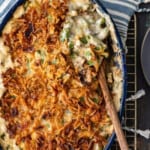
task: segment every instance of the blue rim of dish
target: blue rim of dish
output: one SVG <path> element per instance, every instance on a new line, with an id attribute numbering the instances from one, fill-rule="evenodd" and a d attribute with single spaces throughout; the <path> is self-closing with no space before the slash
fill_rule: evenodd
<path id="1" fill-rule="evenodd" d="M 125 103 L 127 90 L 127 77 L 126 79 L 127 75 L 126 62 L 125 53 L 121 39 L 120 35 L 116 27 L 114 22 L 111 17 L 110 18 L 114 26 L 116 35 L 118 42 L 117 44 L 121 51 L 122 64 L 123 80 L 123 85 L 122 89 L 123 87 L 121 102 L 121 106 L 119 114 L 120 119 L 121 121 L 122 117 L 124 110 Z M 1 24 L 0 25 L 0 34 L 3 28 L 6 24 L 13 14 L 13 13 L 17 7 L 25 2 L 25 0 L 18 0 L 11 6 L 9 6 L 9 10 L 7 14 L 6 13 L 3 19 Z M 109 139 L 107 144 L 105 148 L 105 150 L 109 150 L 111 147 L 113 143 L 116 136 L 114 132 L 111 137 Z M 100 1 L 101 0 L 93 0 L 93 2 L 97 4 L 101 9 L 102 12 L 109 15 L 110 16 L 105 7 L 103 5 Z M 0 150 L 2 150 L 1 147 Z"/>
<path id="2" fill-rule="evenodd" d="M 0 22 L 0 34 L 2 30 L 6 24 L 13 14 L 13 13 L 19 5 L 24 4 L 22 3 L 26 1 L 24 0 L 13 0 L 15 1 L 11 1 L 7 4 L 9 4 L 9 6 L 6 6 L 8 7 L 4 9 L 3 13 L 0 17 L 3 17 L 2 22 Z M 5 3 L 4 0 L 3 3 Z M 7 10 L 7 14 L 6 12 Z"/>

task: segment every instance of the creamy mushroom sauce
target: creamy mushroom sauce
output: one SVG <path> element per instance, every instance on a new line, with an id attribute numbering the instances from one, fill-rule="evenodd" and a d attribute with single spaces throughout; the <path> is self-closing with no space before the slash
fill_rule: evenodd
<path id="1" fill-rule="evenodd" d="M 122 86 L 123 81 L 122 68 L 122 64 L 121 51 L 118 46 L 118 42 L 114 26 L 110 18 L 107 14 L 100 11 L 99 6 L 95 4 L 95 5 L 91 4 L 90 0 L 70 0 L 69 6 L 69 10 L 67 18 L 60 36 L 60 40 L 68 43 L 68 46 L 72 54 L 72 61 L 75 67 L 78 71 L 82 71 L 83 69 L 83 64 L 86 63 L 90 66 L 94 66 L 97 72 L 100 66 L 104 56 L 105 58 L 109 57 L 109 50 L 108 45 L 104 42 L 107 37 L 110 36 L 112 41 L 111 45 L 115 54 L 110 58 L 114 61 L 110 64 L 110 68 L 111 72 L 107 74 L 108 80 L 112 78 L 113 78 L 113 89 L 112 87 L 113 100 L 117 110 L 119 111 L 120 109 L 120 101 L 122 94 Z M 90 47 L 90 45 L 93 45 L 97 54 L 95 57 L 94 53 Z M 116 63 L 118 65 L 113 65 Z"/>

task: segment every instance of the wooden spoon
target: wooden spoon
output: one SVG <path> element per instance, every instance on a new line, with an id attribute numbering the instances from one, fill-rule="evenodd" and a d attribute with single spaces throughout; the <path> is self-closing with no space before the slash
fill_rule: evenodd
<path id="1" fill-rule="evenodd" d="M 104 68 L 103 63 L 100 68 L 99 75 L 99 83 L 104 97 L 106 105 L 106 108 L 113 124 L 116 135 L 120 146 L 121 150 L 129 150 L 127 142 L 123 132 L 121 126 L 117 113 L 116 109 L 112 100 L 108 87 L 106 81 L 105 73 L 104 72 Z"/>

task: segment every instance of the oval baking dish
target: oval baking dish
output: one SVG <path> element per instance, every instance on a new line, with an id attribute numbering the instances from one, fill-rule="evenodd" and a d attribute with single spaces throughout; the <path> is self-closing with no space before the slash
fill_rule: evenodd
<path id="1" fill-rule="evenodd" d="M 121 93 L 120 108 L 119 115 L 121 120 L 122 116 L 124 110 L 126 94 L 126 66 L 125 53 L 123 49 L 123 47 L 120 36 L 111 18 L 108 13 L 104 7 L 101 3 L 100 0 L 93 0 L 93 3 L 96 3 L 99 7 L 100 12 L 103 17 L 105 17 L 106 21 L 109 25 L 111 28 L 110 30 L 112 39 L 113 47 L 115 50 L 114 54 L 116 58 L 115 65 L 121 70 L 122 74 L 122 80 L 121 87 L 122 85 Z M 21 5 L 25 0 L 13 0 L 15 1 L 9 0 L 5 0 L 3 3 L 3 0 L 0 0 L 0 33 L 8 21 L 12 16 L 13 12 L 15 11 L 17 7 Z M 105 148 L 105 150 L 109 150 L 112 145 L 115 138 L 115 133 L 113 133 L 109 139 L 109 140 Z M 2 150 L 1 147 L 0 150 Z"/>

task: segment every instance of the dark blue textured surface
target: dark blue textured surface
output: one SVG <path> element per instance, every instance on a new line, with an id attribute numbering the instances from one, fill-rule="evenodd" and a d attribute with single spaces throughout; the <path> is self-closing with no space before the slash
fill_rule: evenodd
<path id="1" fill-rule="evenodd" d="M 120 36 L 118 31 L 116 30 L 116 34 L 118 42 L 118 47 L 122 50 L 120 54 L 118 55 L 121 55 L 122 59 L 122 64 L 123 80 L 124 78 L 123 83 L 123 90 L 121 102 L 121 109 L 119 113 L 120 117 L 121 120 L 124 109 L 126 96 L 127 87 L 126 76 L 126 67 L 125 63 L 126 65 L 125 53 L 123 49 L 123 47 Z M 7 11 L 5 10 L 4 12 L 8 12 L 1 15 L 0 13 L 0 18 L 2 18 L 2 20 L 0 20 L 0 32 L 1 32 L 4 26 L 12 15 L 14 11 L 17 7 L 18 6 L 24 2 L 26 0 L 13 0 L 13 1 L 11 0 L 11 2 L 7 8 L 8 9 Z M 105 149 L 105 150 L 109 150 L 115 138 L 115 133 L 113 133 L 109 140 L 109 141 Z M 103 13 L 107 13 L 108 15 L 108 13 L 104 7 L 101 3 L 100 0 L 92 0 L 95 2 L 99 5 L 100 9 Z M 2 1 L 3 1 L 5 0 L 0 0 L 0 5 Z M 2 150 L 1 147 L 0 150 Z M 116 29 L 116 27 L 114 28 Z"/>

